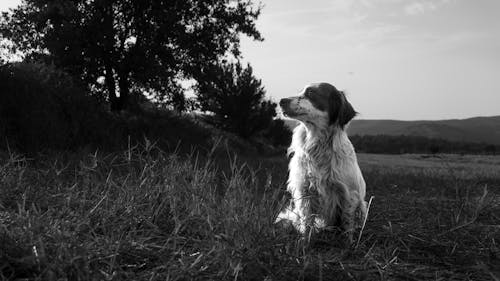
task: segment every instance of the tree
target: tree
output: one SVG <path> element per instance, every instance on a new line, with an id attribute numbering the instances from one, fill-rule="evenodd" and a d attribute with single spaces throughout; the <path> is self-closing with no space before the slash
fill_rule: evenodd
<path id="1" fill-rule="evenodd" d="M 496 146 L 492 144 L 488 144 L 490 145 L 486 145 L 484 149 L 487 154 L 491 154 L 495 155 L 497 151 L 497 146 Z"/>
<path id="2" fill-rule="evenodd" d="M 0 38 L 6 38 L 13 42 L 16 50 L 21 50 L 29 59 L 43 59 L 84 80 L 90 88 L 98 86 L 98 78 L 104 77 L 105 87 L 112 109 L 119 110 L 127 107 L 129 94 L 132 90 L 147 91 L 161 100 L 171 100 L 183 102 L 179 97 L 179 80 L 199 77 L 201 68 L 216 62 L 229 53 L 239 58 L 239 34 L 244 34 L 256 40 L 262 39 L 254 24 L 260 12 L 260 7 L 254 7 L 252 0 L 171 0 L 167 1 L 149 0 L 136 1 L 132 0 L 24 0 L 20 6 L 8 13 L 3 13 L 0 22 Z"/>
<path id="3" fill-rule="evenodd" d="M 441 150 L 440 146 L 439 145 L 435 143 L 431 143 L 429 147 L 429 152 L 432 154 L 436 154 L 440 152 Z"/>
<path id="4" fill-rule="evenodd" d="M 287 147 L 290 145 L 292 137 L 292 132 L 282 119 L 277 118 L 273 119 L 268 128 L 265 130 L 264 135 L 270 142 L 272 145 L 277 146 Z"/>
<path id="5" fill-rule="evenodd" d="M 109 138 L 109 129 L 102 125 L 110 120 L 101 101 L 96 96 L 92 96 L 68 75 L 53 66 L 20 62 L 0 66 L 0 84 L 3 88 L 0 92 L 0 136 L 8 140 L 12 146 L 25 152 L 33 152 L 51 148 L 68 149 L 89 144 L 92 140 Z"/>
<path id="6" fill-rule="evenodd" d="M 254 77 L 252 67 L 248 64 L 244 69 L 240 62 L 232 63 L 223 62 L 202 70 L 202 79 L 200 79 L 197 86 L 197 97 L 202 110 L 211 112 L 215 115 L 213 119 L 216 125 L 246 138 L 254 134 L 267 128 L 276 114 L 276 104 L 270 101 L 265 99 L 265 91 L 261 81 Z"/>

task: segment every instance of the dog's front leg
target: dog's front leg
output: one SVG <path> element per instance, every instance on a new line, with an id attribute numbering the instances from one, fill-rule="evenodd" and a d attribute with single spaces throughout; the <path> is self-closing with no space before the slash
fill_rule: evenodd
<path id="1" fill-rule="evenodd" d="M 282 212 L 279 215 L 276 222 L 285 221 L 291 222 L 295 229 L 304 234 L 306 233 L 309 219 L 311 214 L 308 194 L 309 182 L 306 176 L 306 171 L 299 154 L 297 153 L 291 158 L 289 166 L 289 176 L 287 184 L 287 189 L 292 198 L 289 206 Z"/>
<path id="2" fill-rule="evenodd" d="M 289 206 L 282 211 L 278 216 L 275 223 L 281 222 L 285 225 L 291 223 L 296 230 L 303 234 L 305 234 L 308 228 L 309 222 L 311 215 L 311 208 L 310 199 L 307 193 L 307 188 L 303 185 L 307 184 L 304 182 L 296 186 L 289 183 L 288 190 L 292 196 Z"/>
<path id="3" fill-rule="evenodd" d="M 345 208 L 343 212 L 342 211 L 341 222 L 341 227 L 345 234 L 347 238 L 349 244 L 352 244 L 353 240 L 354 224 L 354 217 L 356 209 L 354 205 L 350 202 L 345 206 Z"/>
<path id="4" fill-rule="evenodd" d="M 292 193 L 293 207 L 294 205 L 293 211 L 297 216 L 295 222 L 294 220 L 294 225 L 297 230 L 302 234 L 306 234 L 308 229 L 311 224 L 311 200 L 309 195 L 307 191 L 308 188 L 305 181 L 304 184 L 299 187 L 294 189 Z"/>

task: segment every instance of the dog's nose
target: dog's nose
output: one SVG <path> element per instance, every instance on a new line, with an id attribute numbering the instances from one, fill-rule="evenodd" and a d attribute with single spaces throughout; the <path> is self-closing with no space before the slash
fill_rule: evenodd
<path id="1" fill-rule="evenodd" d="M 279 105 L 282 107 L 287 105 L 290 104 L 291 100 L 292 99 L 286 98 L 284 98 L 280 100 Z"/>

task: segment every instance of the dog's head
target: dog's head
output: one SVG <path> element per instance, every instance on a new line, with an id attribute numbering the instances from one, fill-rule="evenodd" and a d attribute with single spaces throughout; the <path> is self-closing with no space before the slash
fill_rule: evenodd
<path id="1" fill-rule="evenodd" d="M 356 113 L 351 104 L 347 100 L 343 92 L 337 90 L 333 85 L 326 83 L 315 83 L 306 86 L 299 96 L 281 99 L 280 105 L 285 116 L 294 119 L 317 126 L 332 125 L 337 125 L 342 129 L 353 118 L 355 117 Z"/>

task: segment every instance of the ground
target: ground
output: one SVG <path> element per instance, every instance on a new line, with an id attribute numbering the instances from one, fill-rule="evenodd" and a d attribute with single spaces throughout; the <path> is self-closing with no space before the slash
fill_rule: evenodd
<path id="1" fill-rule="evenodd" d="M 382 155 L 360 154 L 359 161 L 367 183 L 367 200 L 371 200 L 368 219 L 364 228 L 356 232 L 354 245 L 347 245 L 331 234 L 314 237 L 310 242 L 273 224 L 276 215 L 286 203 L 284 193 L 287 161 L 285 155 L 262 158 L 250 158 L 246 156 L 199 154 L 182 155 L 163 152 L 147 143 L 118 153 L 53 153 L 29 159 L 14 153 L 0 153 L 0 272 L 3 279 L 62 280 L 500 280 L 500 156 L 420 155 Z"/>

